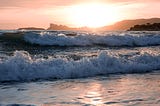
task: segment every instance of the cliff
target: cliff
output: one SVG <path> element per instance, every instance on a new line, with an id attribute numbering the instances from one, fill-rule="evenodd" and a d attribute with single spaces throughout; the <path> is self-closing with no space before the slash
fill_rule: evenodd
<path id="1" fill-rule="evenodd" d="M 69 27 L 65 25 L 62 25 L 52 24 L 52 22 L 47 30 L 73 30 L 86 31 L 91 30 L 91 29 L 87 27 L 73 28 Z"/>

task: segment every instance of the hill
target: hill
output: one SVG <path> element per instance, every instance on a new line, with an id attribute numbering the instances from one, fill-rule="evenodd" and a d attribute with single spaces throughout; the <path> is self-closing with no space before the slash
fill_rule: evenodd
<path id="1" fill-rule="evenodd" d="M 136 25 L 140 25 L 150 23 L 151 24 L 156 23 L 160 23 L 160 18 L 152 18 L 148 19 L 141 19 L 129 20 L 125 20 L 118 22 L 113 25 L 102 27 L 97 29 L 102 30 L 114 30 L 112 31 L 119 30 L 127 30 L 132 27 Z"/>
<path id="2" fill-rule="evenodd" d="M 129 29 L 128 31 L 160 31 L 160 23 L 152 23 L 154 24 L 146 23 L 148 24 L 136 25 L 134 26 Z"/>
<path id="3" fill-rule="evenodd" d="M 48 29 L 46 30 L 77 30 L 75 31 L 79 30 L 78 31 L 82 30 L 83 31 L 87 31 L 91 29 L 87 27 L 73 28 L 69 27 L 65 25 L 59 25 L 51 23 Z"/>

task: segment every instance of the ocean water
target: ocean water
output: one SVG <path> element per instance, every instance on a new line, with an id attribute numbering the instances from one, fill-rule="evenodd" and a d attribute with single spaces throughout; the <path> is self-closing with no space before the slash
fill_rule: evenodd
<path id="1" fill-rule="evenodd" d="M 160 106 L 160 36 L 160 32 L 149 32 L 145 31 L 141 32 L 92 32 L 70 31 L 15 31 L 0 31 L 0 106 L 28 106 L 32 105 L 37 106 L 41 105 L 48 106 L 90 106 L 142 106 Z"/>

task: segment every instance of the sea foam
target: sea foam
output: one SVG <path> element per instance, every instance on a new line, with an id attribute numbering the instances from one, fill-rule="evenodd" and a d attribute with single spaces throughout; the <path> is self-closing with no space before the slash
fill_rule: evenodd
<path id="1" fill-rule="evenodd" d="M 61 34 L 50 32 L 43 32 L 39 33 L 33 32 L 27 32 L 26 34 L 25 32 L 24 39 L 25 41 L 30 43 L 32 44 L 45 45 L 49 45 L 66 46 L 89 46 L 96 45 L 113 46 L 133 46 L 143 46 L 156 45 L 160 45 L 160 35 L 155 33 L 151 34 L 141 33 L 143 34 L 131 34 L 129 33 L 124 35 L 122 34 L 107 34 L 103 35 L 89 34 L 78 34 L 75 36 L 68 36 L 65 34 Z"/>
<path id="2" fill-rule="evenodd" d="M 53 58 L 45 59 L 41 58 L 37 59 L 33 59 L 28 52 L 24 51 L 15 51 L 14 55 L 5 60 L 0 60 L 0 82 L 7 81 L 28 81 L 40 79 L 54 79 L 54 78 L 58 79 L 73 78 L 90 77 L 100 75 L 104 75 L 118 73 L 136 73 L 134 72 L 140 73 L 155 70 L 159 70 L 160 68 L 160 55 L 151 54 L 145 53 L 141 53 L 137 55 L 133 55 L 128 57 L 124 57 L 119 55 L 114 55 L 109 52 L 105 51 L 100 52 L 98 56 L 96 57 L 86 57 L 79 60 L 70 60 L 63 58 Z"/>

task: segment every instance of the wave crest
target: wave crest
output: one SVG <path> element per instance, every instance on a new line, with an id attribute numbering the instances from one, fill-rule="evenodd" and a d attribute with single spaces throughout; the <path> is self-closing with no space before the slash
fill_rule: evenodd
<path id="1" fill-rule="evenodd" d="M 66 36 L 65 34 L 61 34 L 46 32 L 37 33 L 33 32 L 30 32 L 25 34 L 24 39 L 25 41 L 33 44 L 44 45 L 50 45 L 67 46 L 84 46 L 97 45 L 114 46 L 142 46 L 155 45 L 159 45 L 160 43 L 160 35 L 156 34 L 152 34 L 154 35 L 149 34 L 145 35 L 145 33 L 140 35 L 129 34 L 121 35 L 113 35 L 109 34 L 102 36 L 103 35 L 85 34 L 79 34 L 75 36 Z"/>
<path id="2" fill-rule="evenodd" d="M 117 73 L 129 73 L 138 72 L 138 73 L 160 69 L 160 56 L 158 55 L 143 53 L 145 54 L 135 55 L 125 58 L 118 55 L 114 55 L 108 52 L 106 52 L 102 51 L 97 57 L 84 58 L 76 61 L 72 60 L 68 60 L 64 58 L 52 58 L 46 59 L 40 58 L 42 59 L 32 59 L 29 53 L 24 51 L 16 51 L 13 56 L 4 61 L 0 61 L 0 73 L 1 71 L 0 78 L 0 82 L 7 81 L 27 81 L 41 79 L 45 79 L 56 78 L 60 79 L 69 78 L 74 78 L 89 77 L 99 75 L 103 75 Z"/>

